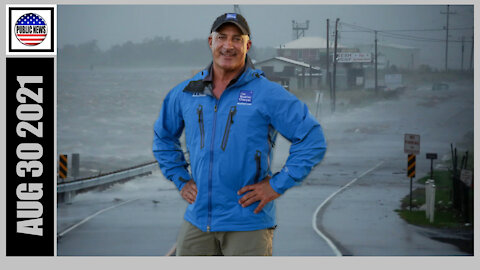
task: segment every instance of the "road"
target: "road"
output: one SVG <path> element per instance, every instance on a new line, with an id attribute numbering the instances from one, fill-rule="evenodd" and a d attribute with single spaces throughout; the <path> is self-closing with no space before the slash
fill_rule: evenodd
<path id="1" fill-rule="evenodd" d="M 428 86 L 410 89 L 398 98 L 376 102 L 370 106 L 352 109 L 330 115 L 323 109 L 320 120 L 327 138 L 328 150 L 324 160 L 311 173 L 301 186 L 293 188 L 277 199 L 277 212 L 278 226 L 274 234 L 274 256 L 334 256 L 339 254 L 359 256 L 366 255 L 386 256 L 397 255 L 466 255 L 455 246 L 430 239 L 424 230 L 405 223 L 393 210 L 400 208 L 400 200 L 409 193 L 409 180 L 406 176 L 406 156 L 403 152 L 403 137 L 406 132 L 421 135 L 421 153 L 417 157 L 417 176 L 421 177 L 429 172 L 430 164 L 424 153 L 434 152 L 439 154 L 439 162 L 449 157 L 451 143 L 462 149 L 473 144 L 473 84 L 468 82 L 450 84 L 450 90 L 434 91 Z M 94 255 L 146 255 L 161 256 L 167 254 L 174 244 L 186 204 L 172 185 L 157 171 L 153 175 L 132 180 L 103 191 L 95 191 L 77 195 L 71 203 L 58 205 L 57 212 L 58 234 L 87 218 L 88 219 L 59 238 L 57 246 L 59 256 Z M 289 143 L 279 136 L 272 168 L 274 172 L 282 166 L 288 154 Z M 333 196 L 319 209 L 326 199 L 350 182 L 352 184 Z M 97 212 L 112 206 L 117 206 L 102 212 Z M 332 240 L 330 245 L 325 238 Z M 323 238 L 318 231 L 324 234 Z"/>

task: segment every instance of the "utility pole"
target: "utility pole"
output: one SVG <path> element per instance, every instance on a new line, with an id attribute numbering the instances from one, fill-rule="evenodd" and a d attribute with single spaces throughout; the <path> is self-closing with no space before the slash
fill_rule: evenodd
<path id="1" fill-rule="evenodd" d="M 374 31 L 375 35 L 375 74 L 375 94 L 378 95 L 378 60 L 377 62 L 378 58 L 377 43 L 377 30 Z"/>
<path id="2" fill-rule="evenodd" d="M 337 50 L 338 32 L 338 26 L 339 18 L 336 19 L 335 30 L 335 34 L 334 53 L 333 72 L 333 87 L 332 112 L 335 112 L 336 100 L 336 72 L 337 54 Z"/>
<path id="3" fill-rule="evenodd" d="M 471 52 L 470 63 L 470 65 L 469 70 L 472 71 L 473 71 L 472 67 L 474 66 L 472 66 L 473 60 L 474 44 L 474 36 L 472 36 Z"/>
<path id="4" fill-rule="evenodd" d="M 464 38 L 466 37 L 462 36 L 461 51 L 461 71 L 463 72 L 464 54 Z"/>
<path id="5" fill-rule="evenodd" d="M 452 14 L 452 15 L 457 13 L 455 12 L 449 12 L 449 5 L 447 5 L 447 12 L 441 12 L 441 14 L 446 14 L 446 39 L 445 56 L 445 70 L 447 73 L 448 69 L 448 42 L 449 34 L 448 36 L 449 28 L 449 15 Z"/>
<path id="6" fill-rule="evenodd" d="M 327 19 L 326 22 L 327 22 L 326 27 L 327 25 L 326 32 L 326 78 L 326 83 L 330 92 L 330 98 L 332 98 L 332 93 L 331 82 L 329 74 L 329 35 L 329 19 Z"/>

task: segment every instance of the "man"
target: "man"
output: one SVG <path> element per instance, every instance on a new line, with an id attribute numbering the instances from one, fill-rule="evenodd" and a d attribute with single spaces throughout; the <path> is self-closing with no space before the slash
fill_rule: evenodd
<path id="1" fill-rule="evenodd" d="M 262 71 L 254 69 L 247 55 L 251 45 L 249 26 L 242 15 L 234 13 L 220 15 L 213 23 L 208 41 L 212 54 L 213 60 L 209 67 L 173 88 L 165 98 L 159 117 L 154 126 L 153 152 L 165 177 L 174 182 L 183 198 L 189 203 L 184 216 L 184 222 L 177 238 L 177 255 L 272 255 L 273 230 L 276 226 L 274 200 L 291 187 L 299 184 L 309 173 L 312 167 L 322 159 L 326 150 L 326 143 L 319 123 L 309 114 L 307 106 L 278 84 L 268 81 Z M 270 162 L 277 131 L 292 142 L 288 159 L 282 170 L 272 176 Z M 185 128 L 186 146 L 190 155 L 190 173 L 179 142 L 179 137 Z"/>

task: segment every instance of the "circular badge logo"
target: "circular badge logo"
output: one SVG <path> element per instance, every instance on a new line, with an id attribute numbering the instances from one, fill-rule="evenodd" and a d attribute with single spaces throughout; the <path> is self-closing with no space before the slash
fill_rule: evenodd
<path id="1" fill-rule="evenodd" d="M 15 25 L 15 33 L 18 40 L 23 44 L 29 46 L 35 46 L 43 42 L 47 35 L 47 25 L 45 21 L 42 17 L 37 14 L 33 13 L 27 13 L 20 17 L 17 21 Z"/>

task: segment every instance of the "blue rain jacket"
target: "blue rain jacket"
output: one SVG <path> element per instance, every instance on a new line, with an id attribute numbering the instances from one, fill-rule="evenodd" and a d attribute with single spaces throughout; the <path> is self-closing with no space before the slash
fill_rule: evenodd
<path id="1" fill-rule="evenodd" d="M 258 201 L 244 208 L 238 203 L 239 199 L 247 193 L 238 196 L 236 192 L 246 185 L 254 184 L 272 174 L 270 164 L 277 131 L 291 142 L 289 157 L 281 171 L 274 174 L 270 181 L 270 185 L 277 193 L 282 194 L 288 189 L 300 183 L 323 157 L 326 150 L 326 142 L 320 125 L 309 112 L 307 106 L 278 84 L 265 79 L 263 72 L 248 66 L 236 82 L 228 86 L 218 100 L 211 93 L 211 85 L 202 80 L 208 75 L 208 69 L 203 70 L 190 79 L 181 83 L 172 89 L 164 100 L 159 117 L 154 126 L 153 152 L 165 177 L 174 182 L 179 191 L 192 177 L 196 183 L 198 192 L 195 202 L 187 207 L 184 218 L 203 231 L 248 231 L 269 228 L 275 226 L 275 204 L 272 200 L 257 214 L 252 213 L 259 203 Z M 185 128 L 186 145 L 189 155 L 190 165 L 185 159 L 179 140 Z"/>

